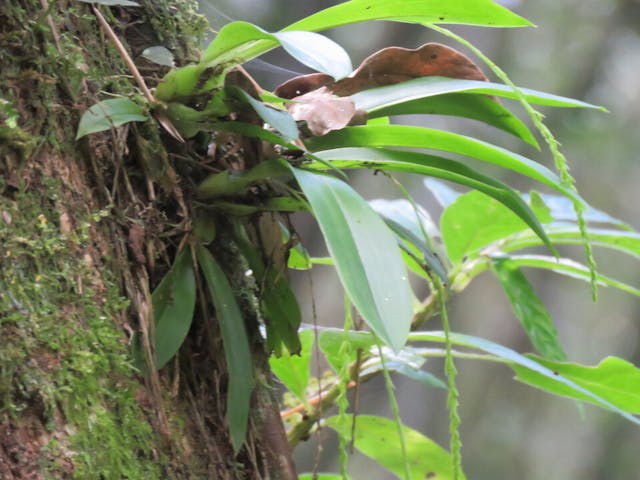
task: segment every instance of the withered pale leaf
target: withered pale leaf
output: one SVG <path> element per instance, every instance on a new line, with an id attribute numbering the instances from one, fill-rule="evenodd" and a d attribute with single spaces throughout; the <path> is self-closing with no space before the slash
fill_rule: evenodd
<path id="1" fill-rule="evenodd" d="M 326 86 L 322 87 L 294 98 L 294 102 L 287 104 L 287 109 L 296 121 L 306 121 L 308 127 L 312 134 L 319 136 L 324 135 L 333 130 L 338 130 L 348 125 L 356 113 L 355 105 L 352 99 L 347 97 L 339 97 L 332 93 Z"/>

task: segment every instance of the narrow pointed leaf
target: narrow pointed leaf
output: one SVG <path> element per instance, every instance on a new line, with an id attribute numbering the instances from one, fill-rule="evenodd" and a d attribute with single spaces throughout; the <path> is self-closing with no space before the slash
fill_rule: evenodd
<path id="1" fill-rule="evenodd" d="M 313 69 L 330 75 L 337 79 L 347 76 L 353 69 L 350 58 L 344 49 L 339 45 L 325 36 L 309 31 L 295 31 L 279 32 L 272 34 L 248 22 L 236 21 L 223 26 L 220 31 L 201 56 L 200 64 L 241 64 L 270 49 L 280 44 L 289 54 L 302 63 Z"/>
<path id="2" fill-rule="evenodd" d="M 548 312 L 542 301 L 538 296 L 530 283 L 516 264 L 507 257 L 493 257 L 492 262 L 492 267 L 504 290 L 511 304 L 514 313 L 522 325 L 530 340 L 543 357 L 553 360 L 566 360 L 566 355 L 558 339 L 558 333 Z"/>
<path id="3" fill-rule="evenodd" d="M 515 92 L 507 85 L 489 82 L 432 76 L 427 76 L 391 85 L 360 92 L 352 96 L 357 108 L 370 112 L 376 110 L 412 100 L 431 96 L 461 92 L 490 95 L 513 99 L 517 99 Z M 603 108 L 581 101 L 524 88 L 519 88 L 529 103 L 555 107 L 578 108 L 593 108 L 607 111 Z"/>
<path id="4" fill-rule="evenodd" d="M 409 330 L 412 314 L 412 295 L 408 281 L 407 273 L 394 237 L 382 220 L 356 192 L 344 182 L 333 177 L 299 169 L 292 168 L 293 173 L 307 198 L 322 232 L 330 254 L 335 262 L 337 272 L 349 297 L 365 321 L 384 343 L 398 351 L 403 345 Z"/>
<path id="5" fill-rule="evenodd" d="M 456 116 L 479 121 L 509 133 L 521 139 L 534 147 L 539 148 L 538 142 L 525 123 L 512 113 L 500 103 L 485 95 L 460 93 L 450 93 L 413 99 L 370 110 L 367 115 L 371 119 L 383 118 L 393 115 L 428 114 Z"/>
<path id="6" fill-rule="evenodd" d="M 196 297 L 195 278 L 190 253 L 188 249 L 178 253 L 171 269 L 152 293 L 152 301 L 155 324 L 155 346 L 156 368 L 160 369 L 174 356 L 184 341 L 190 329 L 194 313 Z"/>
<path id="7" fill-rule="evenodd" d="M 503 360 L 515 370 L 518 375 L 517 379 L 526 378 L 534 386 L 550 393 L 555 393 L 561 388 L 561 395 L 576 399 L 588 401 L 601 407 L 617 413 L 626 419 L 640 426 L 640 419 L 632 415 L 627 410 L 628 403 L 621 404 L 619 397 L 608 395 L 602 396 L 603 390 L 596 385 L 581 381 L 574 381 L 571 375 L 566 376 L 554 369 L 557 363 L 522 355 L 506 347 L 482 338 L 455 333 L 450 334 L 451 342 L 455 345 L 481 350 Z M 437 342 L 442 343 L 446 340 L 444 332 L 438 331 L 414 332 L 410 334 L 409 340 L 419 342 Z M 633 392 L 637 395 L 638 387 L 633 381 L 627 393 Z M 635 379 L 635 373 L 629 377 Z M 550 369 L 547 365 L 554 367 Z M 637 411 L 634 407 L 633 411 Z"/>
<path id="8" fill-rule="evenodd" d="M 283 110 L 278 110 L 266 105 L 260 101 L 255 99 L 250 95 L 244 91 L 236 87 L 232 87 L 233 94 L 240 96 L 245 102 L 249 103 L 258 115 L 267 123 L 280 132 L 282 136 L 287 142 L 291 142 L 299 137 L 298 129 L 295 121 L 287 111 Z"/>
<path id="9" fill-rule="evenodd" d="M 516 266 L 523 267 L 538 268 L 564 275 L 573 278 L 588 282 L 592 281 L 590 271 L 585 265 L 570 259 L 564 258 L 557 258 L 541 255 L 513 255 L 509 257 Z M 601 274 L 596 274 L 597 284 L 602 286 L 616 288 L 636 296 L 640 296 L 640 289 L 631 286 L 623 282 L 611 278 Z"/>
<path id="10" fill-rule="evenodd" d="M 198 261 L 206 282 L 207 289 L 213 301 L 216 311 L 217 319 L 223 341 L 225 357 L 229 374 L 227 397 L 227 416 L 229 424 L 229 429 L 234 452 L 238 452 L 242 446 L 246 435 L 249 413 L 251 395 L 253 388 L 253 377 L 252 358 L 243 317 L 227 278 L 222 270 L 209 251 L 201 246 L 197 246 L 196 251 Z"/>
<path id="11" fill-rule="evenodd" d="M 380 148 L 344 148 L 331 150 L 316 152 L 317 157 L 329 162 L 335 167 L 347 169 L 360 168 L 408 172 L 440 178 L 471 187 L 497 200 L 514 213 L 534 231 L 551 251 L 556 252 L 535 214 L 518 193 L 503 183 L 480 173 L 461 163 L 440 157 L 414 152 L 399 151 Z M 327 168 L 324 164 L 312 163 L 311 168 L 322 169 Z M 459 260 L 462 256 L 457 256 L 455 260 Z"/>
<path id="12" fill-rule="evenodd" d="M 381 417 L 365 415 L 358 415 L 355 421 L 354 445 L 360 452 L 374 460 L 399 478 L 404 478 L 406 461 L 410 467 L 411 479 L 427 479 L 450 480 L 454 479 L 451 455 L 447 451 L 431 440 L 417 431 L 403 425 L 402 429 L 406 445 L 406 459 L 401 452 L 398 426 L 394 421 Z M 327 418 L 324 423 L 333 429 L 348 442 L 351 438 L 351 433 L 353 418 L 352 414 Z M 464 474 L 458 480 L 464 480 Z"/>
<path id="13" fill-rule="evenodd" d="M 589 228 L 589 241 L 595 246 L 607 248 L 619 251 L 640 259 L 640 233 L 610 229 Z M 576 225 L 558 224 L 553 224 L 546 227 L 547 233 L 554 243 L 559 244 L 569 244 L 582 245 L 584 241 Z M 506 239 L 503 248 L 506 252 L 540 245 L 540 240 L 526 232 L 522 232 Z"/>
<path id="14" fill-rule="evenodd" d="M 514 171 L 546 185 L 572 198 L 578 198 L 575 193 L 562 184 L 561 180 L 550 170 L 542 165 L 523 156 L 483 141 L 446 131 L 420 127 L 400 125 L 390 125 L 386 126 L 366 126 L 350 127 L 337 131 L 331 132 L 321 137 L 315 137 L 305 141 L 310 150 L 320 150 L 344 147 L 403 147 L 439 150 L 463 155 L 499 166 Z"/>
<path id="15" fill-rule="evenodd" d="M 439 0 L 380 0 L 376 1 L 352 0 L 326 9 L 303 19 L 288 26 L 285 30 L 306 30 L 317 31 L 365 21 L 378 20 L 387 20 L 414 23 L 436 23 L 443 24 L 452 23 L 457 24 L 480 25 L 494 27 L 517 27 L 530 26 L 531 23 L 491 0 L 460 0 L 444 3 Z"/>

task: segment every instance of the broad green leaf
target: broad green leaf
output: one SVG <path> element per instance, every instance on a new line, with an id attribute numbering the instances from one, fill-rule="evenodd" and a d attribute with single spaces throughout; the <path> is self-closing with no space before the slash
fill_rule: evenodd
<path id="1" fill-rule="evenodd" d="M 403 240 L 407 242 L 415 248 L 413 253 L 422 256 L 420 263 L 423 269 L 427 266 L 440 277 L 444 284 L 448 284 L 448 277 L 446 269 L 442 262 L 444 251 L 435 247 L 434 242 L 440 241 L 440 232 L 424 209 L 418 206 L 416 211 L 409 201 L 404 199 L 389 200 L 377 199 L 369 202 L 372 207 L 385 221 L 390 228 Z M 425 239 L 426 234 L 429 240 Z"/>
<path id="2" fill-rule="evenodd" d="M 640 369 L 628 361 L 615 357 L 608 357 L 601 361 L 599 365 L 591 367 L 574 363 L 553 361 L 527 354 L 527 358 L 531 359 L 553 372 L 554 375 L 563 377 L 606 400 L 624 412 L 633 413 L 640 413 Z M 577 392 L 565 384 L 549 380 L 545 375 L 513 364 L 513 368 L 517 374 L 516 379 L 535 387 L 559 395 L 600 405 L 600 402 L 596 401 L 590 396 Z"/>
<path id="3" fill-rule="evenodd" d="M 295 31 L 279 32 L 272 34 L 248 22 L 236 21 L 223 26 L 220 31 L 201 56 L 200 64 L 241 64 L 279 44 L 293 57 L 308 67 L 330 75 L 337 79 L 344 77 L 350 74 L 353 69 L 349 56 L 345 50 L 339 45 L 325 36 L 309 31 Z M 258 50 L 254 49 L 258 45 Z"/>
<path id="4" fill-rule="evenodd" d="M 348 127 L 341 130 L 331 132 L 321 137 L 314 137 L 306 141 L 307 147 L 312 150 L 323 150 L 344 147 L 403 147 L 439 150 L 463 155 L 499 166 L 514 171 L 546 185 L 570 197 L 576 198 L 576 194 L 570 189 L 563 185 L 560 179 L 552 171 L 540 164 L 518 154 L 485 142 L 450 132 L 428 128 L 400 125 L 389 125 L 387 126 L 368 126 Z"/>
<path id="5" fill-rule="evenodd" d="M 509 257 L 513 263 L 521 267 L 539 268 L 551 271 L 577 279 L 589 282 L 591 281 L 591 274 L 589 268 L 573 260 L 565 258 L 557 258 L 540 255 L 513 255 Z M 640 290 L 629 285 L 601 274 L 597 274 L 596 279 L 599 285 L 616 288 L 636 296 L 640 296 Z"/>
<path id="6" fill-rule="evenodd" d="M 554 248 L 537 218 L 529 206 L 524 202 L 519 194 L 503 183 L 491 177 L 482 174 L 459 162 L 435 156 L 414 152 L 399 151 L 380 148 L 343 148 L 315 153 L 317 157 L 329 162 L 335 167 L 347 169 L 360 168 L 408 172 L 440 178 L 471 187 L 497 200 L 512 211 L 534 231 L 551 251 L 555 253 Z M 327 168 L 322 164 L 312 163 L 308 167 L 319 169 Z M 450 257 L 452 262 L 459 261 L 461 257 Z"/>
<path id="7" fill-rule="evenodd" d="M 288 352 L 283 353 L 280 357 L 270 356 L 269 363 L 272 371 L 289 390 L 305 403 L 306 399 L 305 391 L 308 384 L 310 373 L 310 360 L 313 349 L 314 335 L 312 330 L 303 330 L 299 335 L 302 348 L 299 355 L 293 355 Z"/>
<path id="8" fill-rule="evenodd" d="M 591 226 L 588 231 L 589 240 L 593 246 L 608 248 L 622 252 L 640 259 L 640 233 L 610 229 L 591 228 Z M 562 224 L 558 223 L 547 226 L 546 230 L 549 236 L 555 244 L 571 244 L 582 245 L 584 241 L 576 225 Z M 521 232 L 506 239 L 503 245 L 503 251 L 511 251 L 540 245 L 540 240 L 526 232 Z"/>
<path id="9" fill-rule="evenodd" d="M 344 368 L 345 354 L 341 351 L 342 346 L 345 341 L 351 344 L 351 349 L 352 355 L 348 360 L 349 364 L 356 360 L 356 353 L 358 349 L 367 352 L 377 343 L 375 337 L 368 332 L 356 331 L 350 331 L 346 332 L 341 329 L 335 329 L 328 328 L 321 331 L 318 340 L 318 346 L 323 353 L 328 363 L 336 372 L 340 372 Z"/>
<path id="10" fill-rule="evenodd" d="M 88 109 L 82 116 L 77 131 L 76 140 L 77 140 L 89 134 L 108 130 L 133 121 L 142 122 L 148 119 L 143 108 L 127 98 L 118 98 L 101 101 L 95 104 Z"/>
<path id="11" fill-rule="evenodd" d="M 297 181 L 309 201 L 330 253 L 335 262 L 337 272 L 349 297 L 365 321 L 384 343 L 398 351 L 403 345 L 409 329 L 413 311 L 412 296 L 407 273 L 394 237 L 382 220 L 356 192 L 346 183 L 333 177 L 304 170 L 292 168 Z"/>
<path id="12" fill-rule="evenodd" d="M 233 290 L 225 274 L 208 250 L 201 246 L 196 246 L 196 253 L 199 265 L 206 281 L 207 288 L 216 310 L 216 316 L 223 342 L 228 372 L 227 415 L 233 448 L 236 454 L 243 445 L 246 434 L 249 414 L 251 394 L 253 389 L 253 374 L 252 357 L 243 317 L 234 295 Z"/>
<path id="13" fill-rule="evenodd" d="M 471 119 L 485 123 L 509 133 L 519 138 L 533 146 L 539 148 L 538 142 L 524 122 L 523 122 L 500 103 L 485 95 L 460 93 L 445 94 L 414 99 L 372 109 L 368 114 L 370 119 L 375 120 L 380 117 L 385 118 L 392 115 L 427 114 L 458 116 Z"/>
<path id="14" fill-rule="evenodd" d="M 165 66 L 170 67 L 175 67 L 174 58 L 173 53 L 163 46 L 153 46 L 145 49 L 141 54 L 141 56 L 154 63 Z"/>
<path id="15" fill-rule="evenodd" d="M 598 385 L 591 385 L 587 382 L 576 382 L 570 376 L 566 377 L 558 371 L 547 367 L 546 365 L 555 365 L 555 363 L 522 355 L 506 347 L 478 337 L 454 333 L 450 333 L 451 344 L 481 350 L 503 360 L 515 370 L 521 378 L 535 379 L 535 386 L 551 393 L 556 393 L 556 389 L 561 388 L 564 395 L 581 400 L 585 400 L 617 413 L 626 419 L 640 426 L 640 420 L 610 400 L 619 401 L 619 397 L 613 398 L 608 393 L 606 398 L 600 395 L 603 391 Z M 442 343 L 446 340 L 444 332 L 438 331 L 412 332 L 409 336 L 409 342 L 437 342 Z M 637 394 L 639 388 L 633 384 L 628 391 Z M 638 411 L 634 407 L 633 411 Z"/>
<path id="16" fill-rule="evenodd" d="M 492 261 L 493 270 L 500 282 L 511 304 L 514 313 L 521 323 L 530 340 L 537 350 L 546 358 L 553 360 L 565 360 L 566 356 L 558 339 L 558 333 L 549 314 L 542 301 L 538 296 L 530 283 L 515 263 L 507 257 L 493 256 Z"/>
<path id="17" fill-rule="evenodd" d="M 237 95 L 243 98 L 245 102 L 249 103 L 259 116 L 267 123 L 280 132 L 282 136 L 287 142 L 291 142 L 299 137 L 298 129 L 295 121 L 291 115 L 286 110 L 278 110 L 268 106 L 252 97 L 244 91 L 236 87 L 231 87 L 232 91 Z"/>
<path id="18" fill-rule="evenodd" d="M 507 85 L 489 82 L 433 76 L 427 76 L 391 85 L 363 91 L 352 96 L 357 108 L 368 112 L 413 100 L 430 96 L 462 92 L 490 95 L 514 99 L 518 98 L 515 92 Z M 600 107 L 581 101 L 524 88 L 520 88 L 528 102 L 534 104 L 557 107 L 578 108 L 594 108 L 607 111 Z"/>
<path id="19" fill-rule="evenodd" d="M 155 324 L 155 354 L 156 368 L 160 369 L 174 356 L 184 341 L 190 329 L 194 313 L 196 297 L 195 279 L 190 252 L 187 248 L 178 254 L 171 269 L 152 293 L 152 301 Z"/>
<path id="20" fill-rule="evenodd" d="M 355 421 L 354 445 L 360 452 L 374 460 L 399 478 L 404 478 L 405 466 L 405 458 L 402 453 L 397 425 L 394 421 L 381 417 L 365 415 L 358 415 Z M 453 472 L 451 456 L 447 451 L 431 440 L 417 431 L 403 425 L 402 428 L 405 439 L 407 460 L 410 466 L 411 480 L 429 479 L 448 480 L 453 479 Z M 325 420 L 325 424 L 333 429 L 348 442 L 351 438 L 351 431 L 353 419 L 353 415 L 332 416 Z M 463 475 L 459 480 L 465 480 Z"/>
<path id="21" fill-rule="evenodd" d="M 476 253 L 480 249 L 511 234 L 527 229 L 525 222 L 511 210 L 494 198 L 490 198 L 479 192 L 469 192 L 461 196 L 444 211 L 441 217 L 441 230 L 444 244 L 450 259 L 454 264 L 461 262 L 465 255 Z M 543 211 L 536 212 L 542 222 L 550 220 Z"/>
<path id="22" fill-rule="evenodd" d="M 375 1 L 357 0 L 351 0 L 323 10 L 290 25 L 283 30 L 303 30 L 318 31 L 355 23 L 374 20 L 386 20 L 413 23 L 459 24 L 478 25 L 493 27 L 520 27 L 533 25 L 529 22 L 491 0 L 458 0 L 444 3 L 440 0 L 379 0 Z"/>

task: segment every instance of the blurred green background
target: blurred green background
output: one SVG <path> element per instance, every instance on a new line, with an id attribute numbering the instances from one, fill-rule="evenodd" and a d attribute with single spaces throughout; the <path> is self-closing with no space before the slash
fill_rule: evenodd
<path id="1" fill-rule="evenodd" d="M 538 26 L 526 29 L 486 29 L 474 27 L 451 27 L 489 55 L 518 85 L 584 100 L 607 107 L 609 114 L 586 110 L 544 110 L 546 121 L 561 143 L 582 196 L 591 204 L 640 230 L 640 2 L 636 0 L 516 0 L 500 2 Z M 499 365 L 459 361 L 463 451 L 463 461 L 467 478 L 477 480 L 503 479 L 540 480 L 624 480 L 640 478 L 640 429 L 615 415 L 586 405 L 582 412 L 573 402 L 540 392 L 512 381 L 510 371 Z M 593 365 L 608 355 L 618 355 L 640 366 L 640 300 L 616 291 L 600 289 L 598 303 L 592 303 L 588 284 L 529 269 L 526 273 L 553 316 L 570 359 Z M 449 305 L 454 330 L 488 338 L 525 353 L 532 349 L 492 273 L 485 273 Z M 272 31 L 337 2 L 314 0 L 200 0 L 202 9 L 216 30 L 232 19 L 249 21 Z M 355 66 L 375 50 L 392 45 L 413 48 L 434 40 L 470 53 L 437 33 L 415 25 L 372 22 L 324 32 L 348 50 Z M 445 393 L 395 377 L 403 421 L 446 447 L 449 443 Z M 494 129 L 473 122 L 444 117 L 415 117 L 402 119 L 474 136 L 531 157 L 553 168 L 549 150 L 538 151 Z M 343 294 L 330 267 L 315 267 L 313 275 L 313 292 L 320 325 L 340 325 L 343 313 Z M 265 88 L 272 88 L 288 78 L 309 71 L 278 50 L 263 57 L 267 63 L 253 62 L 248 68 Z M 320 470 L 337 471 L 336 437 L 326 430 L 296 450 L 299 472 L 312 470 L 321 444 Z M 640 264 L 627 257 L 596 249 L 596 259 L 601 272 L 640 287 Z M 384 177 L 363 173 L 353 178 L 357 189 L 367 198 L 391 198 L 400 196 Z M 362 387 L 360 413 L 390 414 L 383 383 L 374 380 Z M 349 464 L 353 478 L 373 480 L 393 478 L 373 462 L 356 453 Z M 315 254 L 323 254 L 324 247 L 309 218 L 297 218 L 296 222 L 306 246 Z M 310 281 L 305 273 L 293 277 L 306 322 L 312 323 Z M 437 218 L 439 209 L 418 178 L 400 177 L 411 189 L 413 196 Z M 497 171 L 485 170 L 524 190 L 533 186 Z M 442 376 L 441 361 L 428 363 L 429 370 Z M 582 261 L 581 249 L 562 251 Z M 440 328 L 437 318 L 432 320 L 426 328 Z M 511 101 L 514 111 L 523 112 Z"/>

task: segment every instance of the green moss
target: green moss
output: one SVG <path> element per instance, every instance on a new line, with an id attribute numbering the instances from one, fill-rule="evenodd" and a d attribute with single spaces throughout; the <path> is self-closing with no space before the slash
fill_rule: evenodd
<path id="1" fill-rule="evenodd" d="M 61 452 L 73 461 L 73 477 L 80 479 L 143 479 L 160 477 L 151 449 L 152 431 L 135 397 L 139 388 L 123 334 L 112 322 L 127 304 L 119 295 L 117 285 L 103 273 L 97 283 L 94 270 L 79 253 L 90 246 L 89 226 L 100 214 L 80 220 L 73 235 L 61 235 L 52 199 L 56 189 L 51 186 L 48 194 L 18 193 L 12 201 L 0 196 L 0 339 L 0 418 L 19 418 L 23 412 L 36 410 L 44 425 L 52 431 L 66 432 L 67 436 L 52 439 L 42 452 L 42 471 L 53 478 L 59 478 Z"/>

